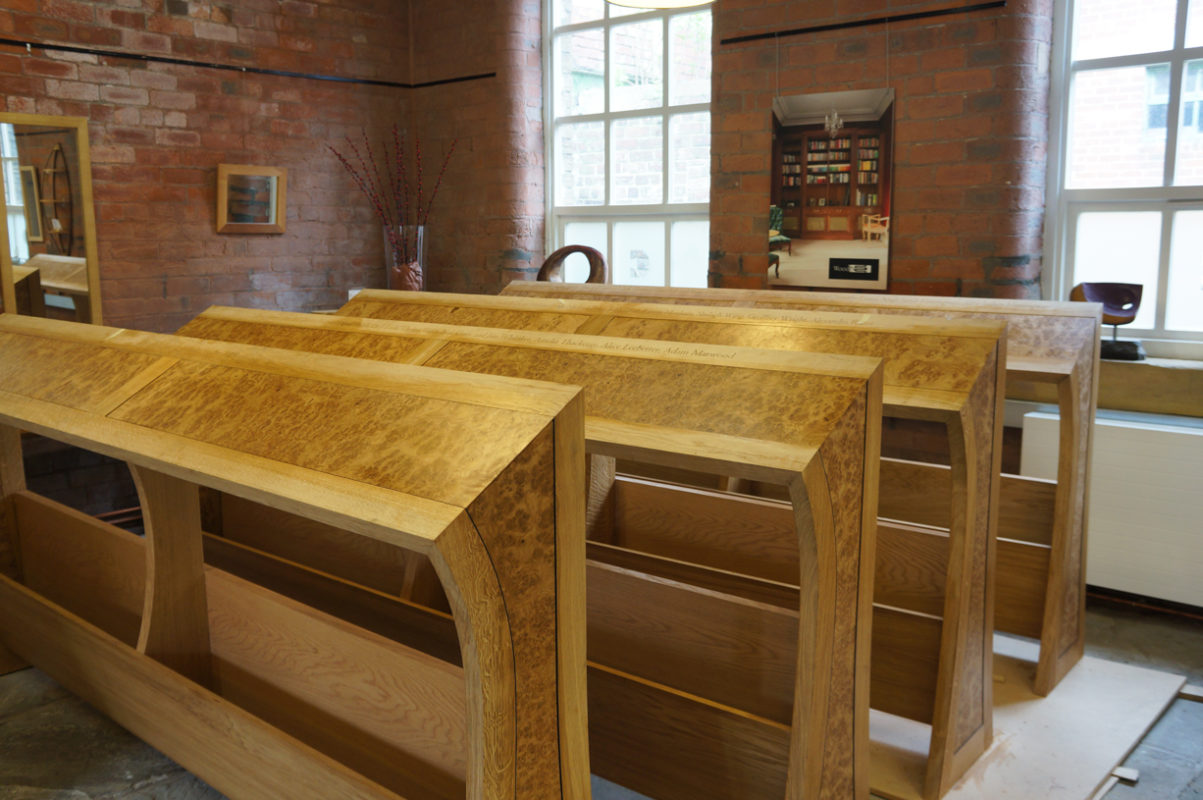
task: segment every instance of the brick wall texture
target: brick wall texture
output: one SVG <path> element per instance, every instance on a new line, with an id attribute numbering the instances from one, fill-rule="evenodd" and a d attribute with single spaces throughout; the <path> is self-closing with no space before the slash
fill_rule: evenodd
<path id="1" fill-rule="evenodd" d="M 891 211 L 890 293 L 1039 298 L 1048 120 L 1048 86 L 1052 0 L 1013 0 L 1002 9 L 724 46 L 718 43 L 725 38 L 921 11 L 947 4 L 844 0 L 819 4 L 804 0 L 722 0 L 715 7 L 715 41 L 711 205 L 711 285 L 763 288 L 767 266 L 765 199 L 770 193 L 771 103 L 774 96 L 890 87 L 895 90 L 894 190 Z"/>
<path id="2" fill-rule="evenodd" d="M 525 0 L 450 3 L 419 0 L 7 0 L 0 9 L 0 36 L 231 65 L 417 84 L 413 89 L 316 80 L 0 46 L 0 110 L 88 117 L 105 323 L 154 330 L 173 330 L 212 303 L 295 310 L 339 306 L 351 287 L 384 285 L 382 235 L 369 206 L 327 149 L 366 129 L 374 142 L 394 123 L 422 143 L 428 179 L 454 141 L 456 147 L 428 224 L 428 289 L 494 292 L 511 279 L 532 277 L 544 256 L 544 188 L 540 2 Z M 1031 297 L 1039 292 L 1052 0 L 1012 0 L 1005 9 L 723 47 L 724 37 L 933 8 L 934 2 L 890 7 L 879 0 L 815 4 L 806 0 L 719 0 L 713 7 L 715 52 L 711 179 L 711 283 L 726 286 L 763 286 L 767 264 L 764 242 L 769 187 L 772 95 L 892 86 L 897 94 L 891 292 Z M 218 163 L 265 164 L 289 169 L 287 232 L 274 236 L 215 233 L 215 176 Z M 423 83 L 486 73 L 496 77 L 424 87 Z"/>

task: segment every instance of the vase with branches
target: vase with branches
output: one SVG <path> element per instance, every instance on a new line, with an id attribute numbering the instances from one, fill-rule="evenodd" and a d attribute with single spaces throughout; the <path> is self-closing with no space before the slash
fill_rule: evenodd
<path id="1" fill-rule="evenodd" d="M 457 141 L 453 141 L 444 157 L 436 180 L 428 195 L 424 197 L 422 152 L 420 138 L 414 135 L 414 180 L 411 186 L 406 154 L 405 139 L 395 123 L 392 127 L 392 140 L 385 139 L 378 153 L 371 144 L 365 131 L 360 145 L 346 136 L 346 155 L 331 145 L 327 145 L 370 202 L 374 212 L 384 227 L 385 246 L 391 257 L 387 284 L 390 288 L 421 289 L 424 282 L 422 256 L 423 234 L 436 196 Z"/>

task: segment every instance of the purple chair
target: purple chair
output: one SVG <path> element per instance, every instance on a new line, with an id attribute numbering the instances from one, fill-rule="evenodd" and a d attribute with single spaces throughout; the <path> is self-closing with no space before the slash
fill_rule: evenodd
<path id="1" fill-rule="evenodd" d="M 1117 340 L 1118 326 L 1130 323 L 1137 317 L 1144 287 L 1140 284 L 1093 282 L 1077 284 L 1070 292 L 1070 300 L 1101 303 L 1103 307 L 1102 323 L 1113 325 L 1113 339 L 1102 341 L 1100 357 L 1104 359 L 1138 361 L 1147 358 L 1140 340 Z"/>

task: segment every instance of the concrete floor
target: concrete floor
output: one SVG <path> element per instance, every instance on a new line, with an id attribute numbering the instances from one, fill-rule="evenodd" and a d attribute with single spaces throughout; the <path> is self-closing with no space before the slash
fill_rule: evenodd
<path id="1" fill-rule="evenodd" d="M 221 795 L 81 702 L 37 670 L 28 669 L 0 678 L 0 800 L 218 800 Z M 1097 657 L 1143 665 L 1187 676 L 1189 684 L 1203 684 L 1203 621 L 1173 616 L 1093 600 L 1087 609 L 1088 653 Z M 1125 762 L 1141 772 L 1136 785 L 1118 785 L 1106 795 L 1106 800 L 1203 800 L 1203 703 L 1178 699 Z M 595 778 L 594 800 L 638 800 L 641 796 Z"/>

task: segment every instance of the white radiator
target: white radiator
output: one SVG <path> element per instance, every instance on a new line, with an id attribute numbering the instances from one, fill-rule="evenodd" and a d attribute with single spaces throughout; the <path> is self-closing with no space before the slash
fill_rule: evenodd
<path id="1" fill-rule="evenodd" d="M 1203 607 L 1203 424 L 1198 420 L 1142 414 L 1100 412 L 1095 422 L 1087 540 L 1087 584 Z M 1054 413 L 1032 412 L 1024 414 L 1021 474 L 1056 479 L 1059 416 Z"/>

